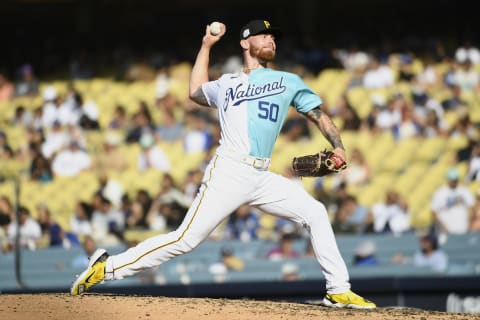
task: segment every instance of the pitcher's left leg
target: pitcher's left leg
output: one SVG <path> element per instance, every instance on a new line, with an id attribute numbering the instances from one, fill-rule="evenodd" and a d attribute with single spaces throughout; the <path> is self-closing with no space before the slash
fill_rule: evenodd
<path id="1" fill-rule="evenodd" d="M 302 187 L 283 177 L 270 172 L 265 172 L 263 185 L 257 191 L 256 198 L 251 204 L 257 206 L 262 210 L 277 216 L 289 219 L 303 225 L 309 230 L 312 244 L 315 255 L 321 267 L 326 280 L 327 292 L 332 293 L 340 293 L 348 291 L 350 287 L 348 271 L 337 246 L 334 234 L 325 207 L 306 192 Z"/>

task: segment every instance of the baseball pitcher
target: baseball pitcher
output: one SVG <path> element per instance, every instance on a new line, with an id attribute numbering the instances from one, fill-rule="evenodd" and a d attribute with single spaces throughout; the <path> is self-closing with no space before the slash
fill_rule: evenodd
<path id="1" fill-rule="evenodd" d="M 245 25 L 240 32 L 240 45 L 243 52 L 244 62 L 243 72 L 222 75 L 217 81 L 208 80 L 209 57 L 211 49 L 227 31 L 225 25 L 220 23 L 220 31 L 211 32 L 208 25 L 190 77 L 190 98 L 199 104 L 217 109 L 221 130 L 221 143 L 207 168 L 199 191 L 183 222 L 177 230 L 150 238 L 120 254 L 109 256 L 104 249 L 99 249 L 92 255 L 88 268 L 77 278 L 71 289 L 71 294 L 76 295 L 84 293 L 97 283 L 129 277 L 144 269 L 156 266 L 174 257 L 188 252 L 200 244 L 222 220 L 242 204 L 249 204 L 274 215 L 300 223 L 309 230 L 314 251 L 326 280 L 327 293 L 323 301 L 326 306 L 368 309 L 375 308 L 375 304 L 351 292 L 348 272 L 338 248 L 324 205 L 313 198 L 301 187 L 282 176 L 268 171 L 272 151 L 290 105 L 313 121 L 332 146 L 333 151 L 299 157 L 293 160 L 294 169 L 300 176 L 318 176 L 341 170 L 346 166 L 344 149 L 339 132 L 327 114 L 321 110 L 322 100 L 295 74 L 269 69 L 266 63 L 274 61 L 276 50 L 276 40 L 281 34 L 279 30 L 272 27 L 268 21 L 254 20 Z"/>

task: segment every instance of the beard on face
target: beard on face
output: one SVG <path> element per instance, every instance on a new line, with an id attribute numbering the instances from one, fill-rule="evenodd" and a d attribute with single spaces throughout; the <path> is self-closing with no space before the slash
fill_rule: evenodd
<path id="1" fill-rule="evenodd" d="M 257 57 L 259 60 L 267 62 L 272 62 L 275 58 L 275 52 L 273 49 L 265 47 L 259 47 L 251 46 L 250 49 L 250 55 L 253 57 Z"/>

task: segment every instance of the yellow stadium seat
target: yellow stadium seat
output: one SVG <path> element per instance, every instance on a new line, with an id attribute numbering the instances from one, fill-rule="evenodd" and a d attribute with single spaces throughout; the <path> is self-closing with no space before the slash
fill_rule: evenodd
<path id="1" fill-rule="evenodd" d="M 387 154 L 383 159 L 382 164 L 384 164 L 380 166 L 380 170 L 385 171 L 389 171 L 398 172 L 402 170 L 408 166 L 419 144 L 418 139 L 412 138 L 411 139 L 407 139 L 397 142 L 392 151 Z"/>
<path id="2" fill-rule="evenodd" d="M 468 146 L 469 140 L 468 142 L 468 137 L 464 135 L 459 135 L 448 138 L 446 145 L 446 150 L 451 151 L 457 151 L 464 148 Z"/>
<path id="3" fill-rule="evenodd" d="M 442 137 L 432 137 L 423 140 L 420 144 L 418 148 L 416 148 L 414 155 L 414 159 L 417 161 L 431 162 L 436 161 L 439 157 L 441 153 L 443 153 L 447 143 L 446 139 Z"/>

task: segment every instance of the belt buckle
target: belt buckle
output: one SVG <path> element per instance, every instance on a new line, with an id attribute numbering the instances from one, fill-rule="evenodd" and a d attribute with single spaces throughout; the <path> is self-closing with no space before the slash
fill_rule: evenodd
<path id="1" fill-rule="evenodd" d="M 263 169 L 265 164 L 265 160 L 263 159 L 255 158 L 253 162 L 253 167 L 256 169 Z"/>

